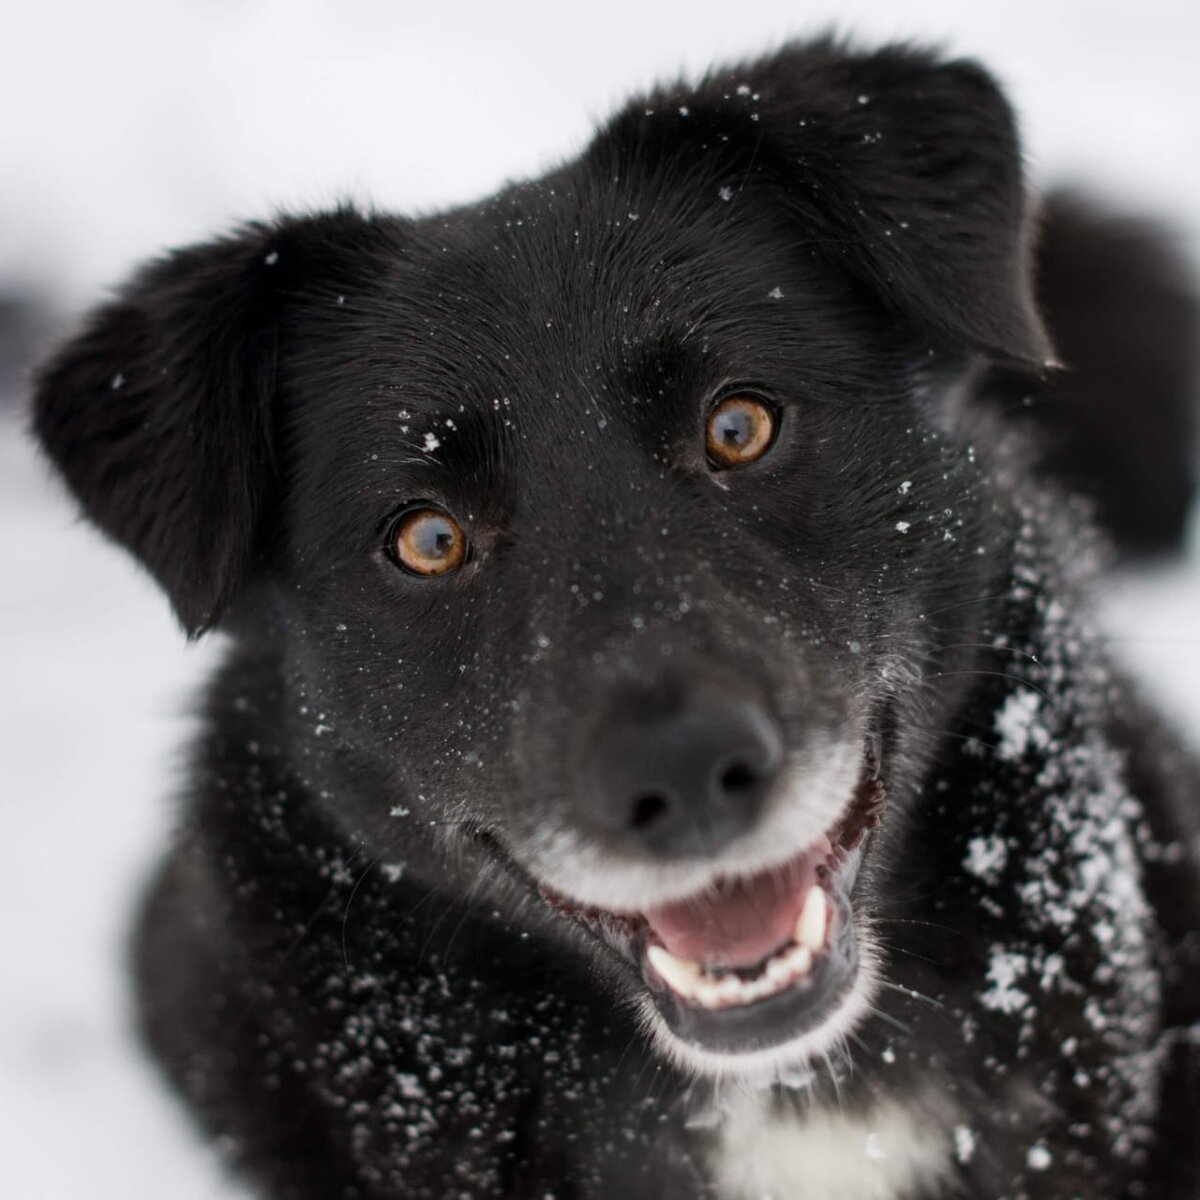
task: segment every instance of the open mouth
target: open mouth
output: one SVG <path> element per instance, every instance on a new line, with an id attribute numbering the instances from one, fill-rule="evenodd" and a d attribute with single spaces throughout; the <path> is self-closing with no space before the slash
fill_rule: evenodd
<path id="1" fill-rule="evenodd" d="M 868 751 L 860 780 L 847 807 L 829 831 L 787 861 L 751 876 L 717 876 L 702 892 L 678 901 L 634 912 L 580 906 L 543 886 L 541 894 L 552 907 L 580 923 L 638 967 L 655 1009 L 675 1036 L 703 1050 L 724 1054 L 746 1053 L 781 1045 L 825 1024 L 853 984 L 859 966 L 851 899 L 866 836 L 881 822 L 887 799 L 875 755 Z"/>

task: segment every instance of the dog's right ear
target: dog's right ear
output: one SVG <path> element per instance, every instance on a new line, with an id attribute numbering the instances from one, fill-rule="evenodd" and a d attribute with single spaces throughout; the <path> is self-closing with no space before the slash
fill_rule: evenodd
<path id="1" fill-rule="evenodd" d="M 247 228 L 228 238 L 177 251 L 143 269 L 43 366 L 35 380 L 33 428 L 94 523 L 136 555 L 166 590 L 183 625 L 193 637 L 213 626 L 242 583 L 260 545 L 260 518 L 269 503 L 275 479 L 274 397 L 277 348 L 284 305 L 314 287 L 314 271 L 331 261 L 330 246 L 359 235 L 371 222 L 350 211 Z"/>
<path id="2" fill-rule="evenodd" d="M 983 354 L 994 361 L 1040 372 L 1053 354 L 1033 298 L 1028 211 L 1015 117 L 995 79 L 971 61 L 946 60 L 933 51 L 901 45 L 863 53 L 834 38 L 790 44 L 770 57 L 710 74 L 698 84 L 658 92 L 625 108 L 597 137 L 590 152 L 609 177 L 620 177 L 632 156 L 688 178 L 693 161 L 720 165 L 725 193 L 732 201 L 744 187 L 766 180 L 795 224 L 796 239 L 856 278 L 895 315 L 937 344 Z"/>

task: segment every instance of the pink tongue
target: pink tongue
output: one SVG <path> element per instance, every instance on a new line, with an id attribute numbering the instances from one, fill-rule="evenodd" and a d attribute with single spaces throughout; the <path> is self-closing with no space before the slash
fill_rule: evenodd
<path id="1" fill-rule="evenodd" d="M 833 850 L 825 837 L 786 865 L 749 878 L 723 882 L 715 893 L 646 910 L 643 915 L 665 948 L 677 957 L 706 965 L 747 968 L 760 962 L 789 941 L 810 887 L 816 882 L 816 872 Z"/>

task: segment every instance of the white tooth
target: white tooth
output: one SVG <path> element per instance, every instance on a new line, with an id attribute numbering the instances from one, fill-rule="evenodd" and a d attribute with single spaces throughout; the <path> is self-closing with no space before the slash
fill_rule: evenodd
<path id="1" fill-rule="evenodd" d="M 805 975 L 809 972 L 812 962 L 812 954 L 807 945 L 800 945 L 792 949 L 786 957 L 794 977 Z"/>
<path id="2" fill-rule="evenodd" d="M 790 980 L 786 979 L 772 979 L 764 976 L 750 985 L 750 1000 L 761 1000 L 765 996 L 773 996 L 785 989 Z"/>
<path id="3" fill-rule="evenodd" d="M 810 888 L 794 931 L 794 940 L 814 953 L 818 952 L 824 947 L 827 921 L 827 903 L 823 888 L 815 883 Z"/>
<path id="4" fill-rule="evenodd" d="M 782 991 L 777 980 L 764 977 L 757 979 L 746 990 L 746 1001 L 762 1000 L 763 996 L 774 996 L 776 991 Z"/>
<path id="5" fill-rule="evenodd" d="M 770 959 L 765 971 L 765 978 L 775 983 L 779 983 L 789 979 L 791 972 L 786 957 L 782 956 Z"/>
<path id="6" fill-rule="evenodd" d="M 697 987 L 700 980 L 700 969 L 698 964 L 678 958 L 664 948 L 657 945 L 650 945 L 647 950 L 648 961 L 660 977 L 675 991 L 685 997 L 692 998 L 696 995 Z"/>
<path id="7" fill-rule="evenodd" d="M 736 1003 L 744 998 L 745 987 L 739 978 L 733 975 L 728 975 L 716 985 L 716 992 L 719 999 L 731 1003 Z"/>

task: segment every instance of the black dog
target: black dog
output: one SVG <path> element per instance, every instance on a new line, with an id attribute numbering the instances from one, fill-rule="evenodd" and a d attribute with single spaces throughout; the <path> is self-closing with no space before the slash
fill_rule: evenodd
<path id="1" fill-rule="evenodd" d="M 637 101 L 606 125 L 578 161 L 471 207 L 416 221 L 345 211 L 254 226 L 150 265 L 47 365 L 37 384 L 36 431 L 95 521 L 155 573 L 192 636 L 218 624 L 233 637 L 195 754 L 183 835 L 148 900 L 135 952 L 146 1034 L 173 1081 L 229 1155 L 271 1197 L 805 1197 L 1186 1197 L 1199 1183 L 1195 1020 L 1200 1016 L 1200 779 L 1183 753 L 1112 676 L 1080 621 L 1079 585 L 1093 554 L 1082 505 L 1052 491 L 1007 410 L 1044 405 L 1050 347 L 1031 297 L 1027 208 L 1011 111 L 986 72 L 903 47 L 865 55 L 822 41 Z"/>

